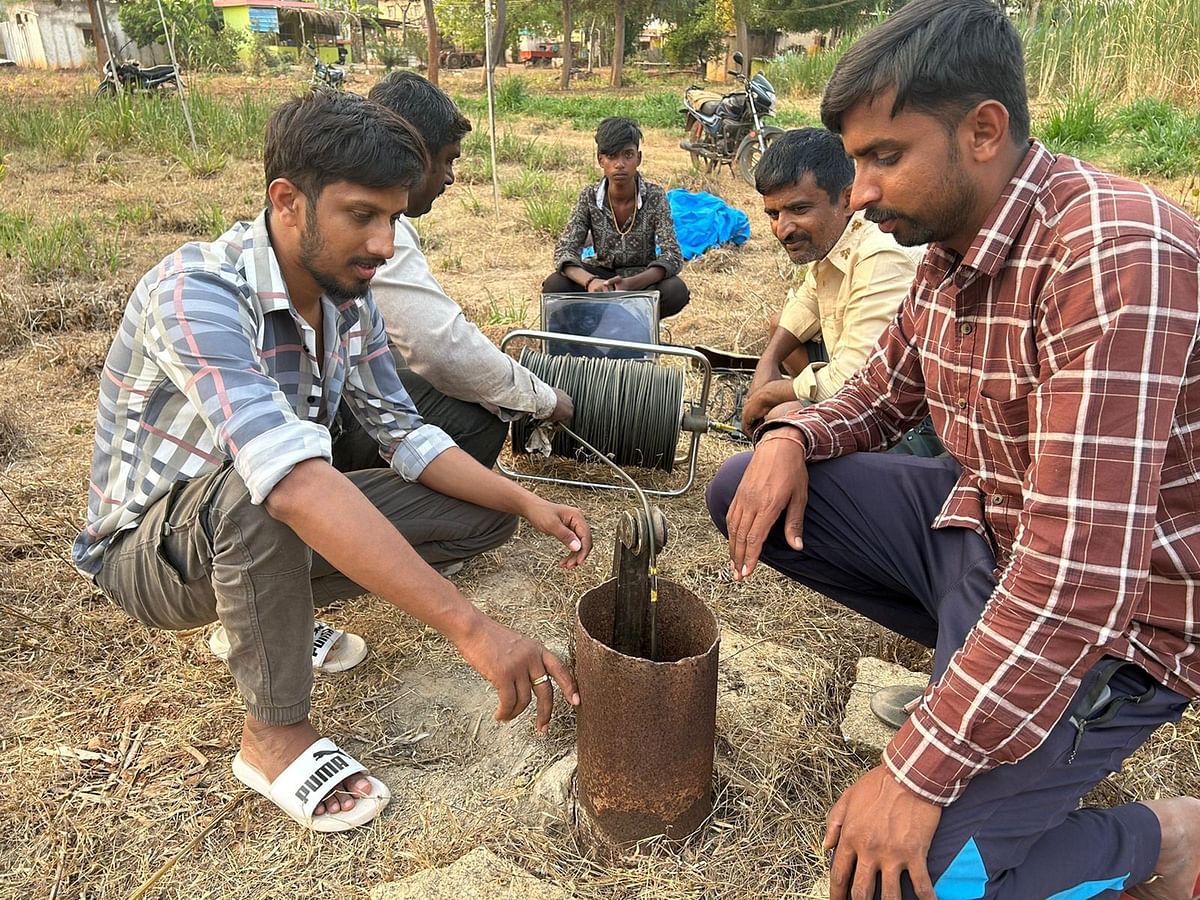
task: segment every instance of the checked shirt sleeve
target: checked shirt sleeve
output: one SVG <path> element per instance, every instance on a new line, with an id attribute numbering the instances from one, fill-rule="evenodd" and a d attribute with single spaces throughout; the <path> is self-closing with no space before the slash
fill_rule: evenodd
<path id="1" fill-rule="evenodd" d="M 265 371 L 257 355 L 255 337 L 258 325 L 247 301 L 223 274 L 210 271 L 184 271 L 168 275 L 159 284 L 145 314 L 146 340 L 164 374 L 200 416 L 217 449 L 232 460 L 256 504 L 262 502 L 276 484 L 298 463 L 309 458 L 331 458 L 330 437 L 325 427 L 298 419 L 276 382 Z M 182 451 L 200 453 L 186 427 L 160 421 L 142 426 L 160 441 L 154 454 L 165 461 Z"/>
<path id="2" fill-rule="evenodd" d="M 345 398 L 363 427 L 381 447 L 381 455 L 400 476 L 411 482 L 417 481 L 424 468 L 446 449 L 456 446 L 453 440 L 438 426 L 423 422 L 400 380 L 389 345 L 383 317 L 372 301 L 364 305 L 365 313 L 360 325 L 368 331 L 365 350 L 358 364 L 348 370 Z"/>
<path id="3" fill-rule="evenodd" d="M 1039 298 L 1039 382 L 1028 396 L 1005 401 L 1005 419 L 1028 415 L 1031 463 L 1024 476 L 1022 509 L 1011 557 L 981 618 L 940 679 L 885 751 L 884 762 L 899 782 L 934 803 L 945 805 L 956 799 L 973 776 L 1002 764 L 1016 762 L 1037 748 L 1064 713 L 1085 672 L 1123 635 L 1148 582 L 1161 469 L 1184 378 L 1184 367 L 1196 345 L 1198 286 L 1196 256 L 1159 238 L 1133 235 L 1100 243 L 1072 261 L 1049 282 Z"/>

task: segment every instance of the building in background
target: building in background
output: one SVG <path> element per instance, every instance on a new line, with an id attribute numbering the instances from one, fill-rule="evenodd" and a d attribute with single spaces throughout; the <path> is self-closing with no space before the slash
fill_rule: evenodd
<path id="1" fill-rule="evenodd" d="M 97 47 L 103 40 L 86 0 L 17 0 L 0 5 L 0 57 L 7 57 L 23 67 L 57 69 L 94 68 L 97 64 Z M 113 51 L 150 65 L 166 61 L 166 49 L 133 47 L 118 23 L 116 3 L 111 0 L 95 0 L 98 16 L 103 15 L 108 24 Z"/>
<path id="2" fill-rule="evenodd" d="M 339 63 L 349 60 L 351 40 L 348 25 L 338 14 L 320 9 L 317 3 L 306 0 L 213 0 L 214 7 L 220 12 L 225 28 L 246 33 L 255 40 L 245 42 L 242 55 L 248 59 L 257 43 L 275 52 L 295 56 L 298 62 L 306 62 L 305 47 L 314 49 L 325 63 Z"/>

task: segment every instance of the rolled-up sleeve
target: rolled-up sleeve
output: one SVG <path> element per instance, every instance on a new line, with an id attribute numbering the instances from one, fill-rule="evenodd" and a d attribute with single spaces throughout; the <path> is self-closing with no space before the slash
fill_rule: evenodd
<path id="1" fill-rule="evenodd" d="M 277 483 L 299 462 L 311 458 L 331 459 L 330 436 L 324 427 L 298 419 L 275 380 L 265 372 L 256 352 L 255 336 L 259 327 L 247 297 L 222 274 L 214 271 L 184 271 L 164 277 L 146 314 L 146 340 L 167 379 L 185 396 L 206 426 L 217 449 L 230 459 L 249 489 L 254 503 L 261 503 Z M 159 422 L 141 426 L 160 440 L 158 454 L 170 456 L 178 451 L 194 453 L 197 449 L 183 444 L 172 424 Z"/>

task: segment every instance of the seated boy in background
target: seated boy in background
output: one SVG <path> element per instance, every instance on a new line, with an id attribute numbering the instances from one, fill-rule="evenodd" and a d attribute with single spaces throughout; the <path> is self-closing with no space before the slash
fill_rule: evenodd
<path id="1" fill-rule="evenodd" d="M 642 161 L 640 129 L 631 119 L 610 116 L 599 124 L 595 136 L 598 163 L 605 177 L 583 189 L 554 253 L 555 270 L 543 283 L 543 293 L 657 290 L 660 318 L 676 315 L 690 300 L 688 288 L 678 275 L 683 263 L 665 191 L 660 185 L 646 181 L 637 171 Z M 596 257 L 585 264 L 581 256 L 590 234 Z"/>

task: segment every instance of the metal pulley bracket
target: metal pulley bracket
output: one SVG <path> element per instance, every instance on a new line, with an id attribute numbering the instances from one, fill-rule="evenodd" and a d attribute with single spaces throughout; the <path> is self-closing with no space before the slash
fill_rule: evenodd
<path id="1" fill-rule="evenodd" d="M 657 554 L 665 547 L 668 533 L 667 521 L 659 507 L 649 507 L 650 523 L 646 519 L 644 508 L 624 513 L 618 523 L 614 550 L 613 573 L 616 583 L 616 601 L 614 615 L 612 648 L 625 655 L 654 659 L 656 648 Z"/>

